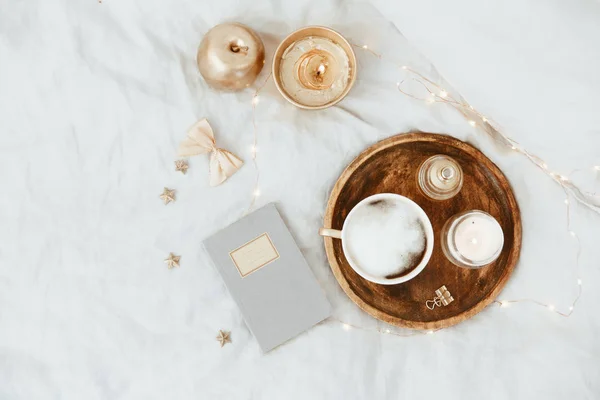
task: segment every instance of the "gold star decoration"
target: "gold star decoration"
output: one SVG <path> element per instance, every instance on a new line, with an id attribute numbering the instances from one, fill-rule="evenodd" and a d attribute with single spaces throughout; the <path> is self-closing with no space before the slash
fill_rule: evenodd
<path id="1" fill-rule="evenodd" d="M 168 258 L 167 258 L 164 260 L 168 267 L 168 269 L 171 269 L 175 267 L 179 267 L 179 263 L 181 256 L 177 256 L 172 253 L 170 253 Z"/>
<path id="2" fill-rule="evenodd" d="M 185 160 L 177 160 L 176 159 L 175 164 L 176 171 L 179 171 L 183 173 L 181 174 L 186 174 L 187 170 L 189 167 L 188 162 Z"/>
<path id="3" fill-rule="evenodd" d="M 160 197 L 164 202 L 165 205 L 175 201 L 176 199 L 175 194 L 175 190 L 165 187 L 162 194 L 161 193 Z"/>
<path id="4" fill-rule="evenodd" d="M 231 343 L 230 332 L 228 331 L 219 330 L 219 333 L 217 337 L 215 338 L 220 342 L 220 346 L 222 347 L 227 343 Z"/>

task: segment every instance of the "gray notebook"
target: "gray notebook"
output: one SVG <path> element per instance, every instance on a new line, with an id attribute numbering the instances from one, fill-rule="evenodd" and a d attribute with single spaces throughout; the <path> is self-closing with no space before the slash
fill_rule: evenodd
<path id="1" fill-rule="evenodd" d="M 240 308 L 247 324 L 264 352 L 268 351 L 306 330 L 330 315 L 330 305 L 316 279 L 273 203 L 271 203 L 245 217 L 203 241 L 206 250 L 222 277 L 230 293 Z"/>

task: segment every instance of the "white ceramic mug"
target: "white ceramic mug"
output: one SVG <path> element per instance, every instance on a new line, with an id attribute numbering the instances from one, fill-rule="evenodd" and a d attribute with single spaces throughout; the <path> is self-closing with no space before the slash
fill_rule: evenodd
<path id="1" fill-rule="evenodd" d="M 432 226 L 430 221 L 426 214 L 418 204 L 406 197 L 397 194 L 389 193 L 382 193 L 367 197 L 358 203 L 350 212 L 345 220 L 341 231 L 336 229 L 322 228 L 319 231 L 319 235 L 340 239 L 342 240 L 342 248 L 351 267 L 362 277 L 372 282 L 385 285 L 390 285 L 402 283 L 408 281 L 418 275 L 426 266 L 432 254 L 434 243 L 434 235 Z M 351 221 L 353 217 L 360 208 L 381 200 L 387 200 L 395 203 L 399 202 L 408 207 L 415 215 L 423 229 L 426 241 L 425 248 L 422 258 L 416 266 L 411 268 L 408 272 L 399 276 L 391 278 L 376 276 L 366 271 L 357 264 L 349 255 L 347 232 L 348 221 Z"/>

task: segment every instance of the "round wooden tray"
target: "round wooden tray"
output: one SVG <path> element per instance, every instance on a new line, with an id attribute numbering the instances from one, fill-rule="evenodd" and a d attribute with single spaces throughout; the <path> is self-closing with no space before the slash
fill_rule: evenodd
<path id="1" fill-rule="evenodd" d="M 432 223 L 435 235 L 433 255 L 424 270 L 410 281 L 396 285 L 381 285 L 370 282 L 359 276 L 350 266 L 344 256 L 340 239 L 324 238 L 327 256 L 335 277 L 347 295 L 362 309 L 376 318 L 397 326 L 419 329 L 437 329 L 451 326 L 467 319 L 478 313 L 495 299 L 507 281 L 515 266 L 519 256 L 521 244 L 521 223 L 519 209 L 508 181 L 496 165 L 482 153 L 470 145 L 450 136 L 426 133 L 408 133 L 391 137 L 372 146 L 359 155 L 343 172 L 332 190 L 324 219 L 324 228 L 341 229 L 348 213 L 359 201 L 373 194 L 387 192 L 404 195 L 419 204 L 428 215 Z M 440 236 L 443 225 L 452 216 L 462 211 L 478 209 L 488 212 L 498 220 L 504 232 L 505 238 L 503 250 L 498 259 L 493 263 L 480 269 L 466 269 L 455 266 L 444 255 L 440 246 Z M 431 200 L 420 191 L 417 182 L 417 172 L 422 162 L 434 154 L 445 154 L 457 160 L 463 169 L 464 181 L 461 192 L 451 199 L 442 201 Z M 436 296 L 435 291 L 444 285 L 455 300 L 448 305 L 428 309 L 425 303 Z"/>

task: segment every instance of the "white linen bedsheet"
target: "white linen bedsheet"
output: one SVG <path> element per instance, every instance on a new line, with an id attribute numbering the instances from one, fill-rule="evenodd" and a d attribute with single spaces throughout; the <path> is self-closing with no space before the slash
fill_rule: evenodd
<path id="1" fill-rule="evenodd" d="M 600 164 L 600 23 L 600 4 L 590 0 L 481 2 L 474 0 L 375 1 L 375 7 L 409 39 L 412 52 L 397 33 L 373 12 L 343 14 L 344 2 L 331 0 L 308 3 L 287 1 L 93 0 L 1 0 L 0 5 L 0 371 L 0 399 L 595 399 L 600 398 L 600 272 L 600 216 L 572 202 L 572 227 L 582 242 L 579 270 L 575 270 L 576 241 L 566 233 L 564 191 L 523 157 L 500 147 L 444 105 L 426 106 L 395 91 L 396 73 L 360 50 L 358 84 L 339 106 L 313 113 L 294 109 L 268 83 L 257 108 L 260 206 L 274 200 L 334 307 L 334 317 L 370 330 L 345 330 L 333 320 L 323 323 L 263 356 L 218 275 L 198 246 L 201 239 L 239 218 L 249 203 L 255 177 L 249 152 L 252 141 L 250 91 L 230 95 L 208 89 L 195 68 L 195 52 L 202 35 L 214 24 L 228 20 L 242 21 L 261 32 L 270 55 L 283 35 L 306 24 L 331 24 L 359 43 L 431 71 L 417 53 L 425 55 L 455 88 L 483 112 L 497 120 L 508 134 L 561 173 L 569 173 L 590 191 L 600 192 L 600 180 L 591 167 Z M 582 278 L 583 294 L 571 318 L 563 318 L 531 303 L 489 308 L 461 325 L 429 335 L 402 337 L 373 333 L 374 327 L 388 328 L 359 310 L 342 292 L 328 267 L 321 238 L 317 235 L 330 189 L 343 168 L 364 148 L 387 136 L 415 129 L 452 134 L 477 146 L 502 168 L 513 186 L 521 209 L 524 232 L 521 261 L 500 298 L 533 298 L 566 312 L 577 291 L 577 279 Z M 220 144 L 247 161 L 240 171 L 218 188 L 208 187 L 207 157 L 194 157 L 187 176 L 174 172 L 175 149 L 190 125 L 208 116 Z M 158 197 L 165 185 L 177 190 L 177 202 L 164 206 Z M 180 269 L 168 270 L 163 260 L 171 251 L 182 256 Z M 231 330 L 233 343 L 220 348 L 215 338 L 219 329 Z"/>

